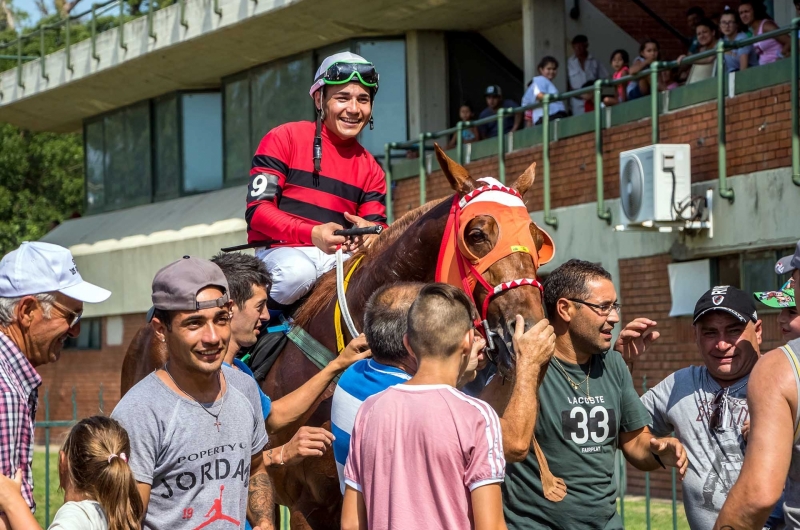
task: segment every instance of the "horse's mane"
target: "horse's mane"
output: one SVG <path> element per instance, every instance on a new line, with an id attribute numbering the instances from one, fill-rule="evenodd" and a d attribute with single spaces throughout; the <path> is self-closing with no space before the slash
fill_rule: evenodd
<path id="1" fill-rule="evenodd" d="M 369 248 L 358 250 L 346 263 L 346 274 L 352 264 L 359 255 L 363 255 L 360 265 L 362 269 L 379 256 L 401 236 L 408 227 L 433 208 L 447 198 L 443 198 L 431 201 L 415 209 L 410 211 L 394 222 L 385 230 Z M 294 318 L 296 324 L 305 328 L 318 313 L 326 307 L 328 303 L 336 294 L 336 274 L 334 269 L 324 274 L 317 282 L 311 293 L 298 310 Z"/>

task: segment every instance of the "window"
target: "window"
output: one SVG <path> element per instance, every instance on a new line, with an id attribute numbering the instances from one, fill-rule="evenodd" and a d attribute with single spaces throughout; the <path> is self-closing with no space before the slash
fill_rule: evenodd
<path id="1" fill-rule="evenodd" d="M 98 211 L 102 211 L 105 204 L 104 167 L 104 144 L 103 121 L 99 120 L 92 123 L 87 123 L 85 127 L 85 156 L 86 178 L 86 207 L 88 212 Z"/>
<path id="2" fill-rule="evenodd" d="M 250 94 L 249 77 L 245 75 L 224 83 L 224 155 L 225 159 L 224 174 L 225 183 L 243 183 L 248 181 L 251 162 L 255 148 L 251 148 L 250 129 Z"/>
<path id="3" fill-rule="evenodd" d="M 178 197 L 181 191 L 180 168 L 180 135 L 178 119 L 178 94 L 171 94 L 154 101 L 154 129 L 155 185 L 154 196 L 155 200 L 163 200 Z"/>
<path id="4" fill-rule="evenodd" d="M 81 320 L 81 330 L 79 336 L 75 338 L 69 337 L 65 340 L 63 349 L 78 350 L 98 350 L 102 348 L 101 331 L 101 318 L 85 318 Z"/>
<path id="5" fill-rule="evenodd" d="M 182 160 L 183 182 L 183 192 L 190 193 L 208 191 L 222 188 L 222 110 L 221 95 L 218 91 L 207 93 L 186 93 L 181 95 L 182 139 L 183 155 Z"/>
<path id="6" fill-rule="evenodd" d="M 760 291 L 778 290 L 789 278 L 790 274 L 776 275 L 774 268 L 776 262 L 782 257 L 793 253 L 794 247 L 722 256 L 711 260 L 711 275 L 713 285 L 732 285 L 750 293 Z M 758 311 L 767 309 L 763 305 Z"/>

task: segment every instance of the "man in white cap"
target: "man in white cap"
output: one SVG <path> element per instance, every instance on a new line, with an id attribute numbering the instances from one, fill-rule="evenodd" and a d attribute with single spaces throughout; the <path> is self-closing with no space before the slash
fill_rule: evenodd
<path id="1" fill-rule="evenodd" d="M 378 75 L 373 64 L 353 53 L 343 52 L 326 58 L 318 69 L 310 91 L 317 113 L 316 123 L 308 121 L 287 123 L 271 130 L 261 141 L 253 157 L 247 199 L 248 244 L 256 248 L 256 256 L 264 261 L 273 279 L 270 297 L 280 305 L 289 306 L 306 294 L 321 275 L 335 266 L 334 252 L 340 244 L 349 252 L 369 241 L 370 236 L 349 240 L 333 233 L 346 226 L 363 227 L 386 223 L 384 172 L 371 154 L 358 143 L 357 137 L 367 123 L 373 128 L 372 107 L 378 88 Z"/>
<path id="2" fill-rule="evenodd" d="M 800 530 L 800 412 L 800 339 L 793 339 L 783 346 L 769 352 L 756 363 L 749 380 L 747 398 L 750 416 L 750 428 L 744 462 L 737 481 L 729 493 L 715 525 L 715 530 L 757 528 L 762 528 L 773 507 L 784 491 L 784 517 L 787 530 Z M 776 274 L 791 274 L 796 286 L 800 279 L 800 240 L 794 254 L 783 258 L 775 265 Z"/>
<path id="3" fill-rule="evenodd" d="M 35 367 L 59 360 L 65 339 L 79 336 L 83 302 L 98 303 L 107 299 L 112 293 L 83 280 L 68 249 L 53 244 L 38 242 L 24 242 L 20 247 L 4 256 L 0 262 L 0 474 L 13 477 L 17 469 L 22 469 L 22 493 L 31 510 L 35 512 L 31 466 L 33 452 L 34 428 L 39 386 L 43 382 Z M 0 529 L 9 528 L 5 516 L 0 513 Z"/>

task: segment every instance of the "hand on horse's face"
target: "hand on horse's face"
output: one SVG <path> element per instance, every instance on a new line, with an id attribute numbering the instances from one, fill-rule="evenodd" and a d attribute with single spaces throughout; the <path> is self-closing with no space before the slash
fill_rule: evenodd
<path id="1" fill-rule="evenodd" d="M 339 245 L 345 245 L 347 242 L 347 237 L 334 235 L 334 231 L 344 229 L 339 223 L 330 222 L 323 224 L 314 226 L 311 233 L 312 243 L 318 248 L 327 254 L 331 254 L 335 253 Z"/>
<path id="2" fill-rule="evenodd" d="M 343 371 L 357 361 L 371 357 L 371 353 L 364 334 L 362 333 L 348 344 L 331 364 L 337 372 Z"/>
<path id="3" fill-rule="evenodd" d="M 473 338 L 469 361 L 456 386 L 460 388 L 464 385 L 474 380 L 477 375 L 478 371 L 482 369 L 486 366 L 487 360 L 485 353 L 486 340 L 476 333 Z"/>
<path id="4" fill-rule="evenodd" d="M 513 344 L 516 355 L 517 370 L 527 367 L 537 366 L 541 367 L 547 364 L 554 353 L 555 343 L 555 336 L 554 329 L 547 319 L 542 319 L 529 329 L 524 332 L 524 318 L 517 314 L 514 333 L 512 337 Z"/>

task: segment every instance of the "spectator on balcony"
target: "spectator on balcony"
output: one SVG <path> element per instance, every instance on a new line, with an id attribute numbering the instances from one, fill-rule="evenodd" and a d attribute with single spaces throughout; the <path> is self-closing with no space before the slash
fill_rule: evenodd
<path id="1" fill-rule="evenodd" d="M 472 143 L 481 139 L 478 127 L 474 126 L 464 127 L 461 132 L 462 138 L 462 144 Z M 459 109 L 459 118 L 461 122 L 466 122 L 474 119 L 474 112 L 470 102 L 463 102 Z M 451 149 L 457 146 L 457 132 L 452 135 L 446 149 Z"/>
<path id="2" fill-rule="evenodd" d="M 727 72 L 733 72 L 745 69 L 749 67 L 758 65 L 758 55 L 754 47 L 751 45 L 725 51 L 725 66 Z M 747 34 L 739 29 L 743 27 L 736 11 L 726 8 L 720 18 L 720 28 L 723 38 L 726 43 L 730 43 L 742 40 L 747 38 Z"/>
<path id="3" fill-rule="evenodd" d="M 43 380 L 35 368 L 59 360 L 65 339 L 79 337 L 83 303 L 98 303 L 106 300 L 112 293 L 82 280 L 69 249 L 43 242 L 25 242 L 17 249 L 5 255 L 0 264 L 0 474 L 13 477 L 18 470 L 22 471 L 22 494 L 29 507 L 34 511 L 32 464 L 34 436 L 33 430 L 38 400 L 38 389 Z M 0 511 L 0 529 L 6 530 L 9 526 L 4 514 Z"/>
<path id="4" fill-rule="evenodd" d="M 633 62 L 630 67 L 629 75 L 634 75 L 649 68 L 652 63 L 660 60 L 660 47 L 657 41 L 653 39 L 647 39 L 641 43 L 638 57 Z M 628 84 L 627 91 L 627 99 L 632 100 L 649 95 L 651 91 L 650 80 L 650 76 L 646 76 L 636 81 L 632 81 Z M 666 90 L 671 81 L 670 74 L 668 71 L 663 71 L 659 74 L 657 90 L 661 91 Z"/>
<path id="5" fill-rule="evenodd" d="M 568 59 L 567 67 L 568 79 L 568 90 L 575 90 L 585 86 L 587 82 L 592 82 L 598 79 L 603 79 L 608 77 L 608 73 L 604 65 L 596 60 L 588 51 L 589 47 L 588 38 L 584 35 L 576 35 L 572 41 L 572 46 L 574 54 Z M 585 112 L 585 102 L 583 98 L 571 98 L 570 103 L 572 115 L 579 115 Z"/>
<path id="6" fill-rule="evenodd" d="M 696 36 L 699 46 L 697 53 L 700 53 L 715 49 L 718 41 L 716 25 L 708 19 L 703 19 L 696 25 Z M 716 56 L 712 56 L 694 61 L 690 66 L 687 80 L 687 84 L 697 82 L 711 77 L 715 75 L 716 65 Z M 677 60 L 679 66 L 687 56 L 682 54 Z"/>
<path id="7" fill-rule="evenodd" d="M 484 118 L 496 115 L 499 108 L 510 108 L 519 106 L 516 102 L 510 99 L 503 99 L 502 88 L 497 85 L 489 85 L 485 92 L 485 96 L 487 107 L 480 114 L 479 118 Z M 503 126 L 503 133 L 513 132 L 519 129 L 522 122 L 522 114 L 519 114 L 505 116 Z M 480 138 L 489 138 L 496 137 L 498 133 L 496 120 L 479 126 Z"/>
<path id="8" fill-rule="evenodd" d="M 627 51 L 623 49 L 618 49 L 612 52 L 610 62 L 613 70 L 612 79 L 617 80 L 630 75 L 629 61 L 629 55 Z M 627 92 L 624 84 L 619 84 L 614 86 L 615 92 L 615 96 L 605 96 L 602 101 L 606 106 L 610 106 L 627 101 Z"/>
<path id="9" fill-rule="evenodd" d="M 692 6 L 686 11 L 687 22 L 687 26 L 692 37 L 692 41 L 688 49 L 687 55 L 696 54 L 700 45 L 697 39 L 696 32 L 697 24 L 706 17 L 704 10 L 698 6 Z"/>
<path id="10" fill-rule="evenodd" d="M 545 56 L 540 62 L 538 66 L 539 75 L 533 78 L 532 82 L 527 89 L 522 101 L 522 105 L 528 105 L 543 100 L 545 94 L 550 94 L 556 97 L 559 93 L 557 87 L 553 84 L 558 68 L 558 62 L 553 56 Z M 541 123 L 543 119 L 543 107 L 539 107 L 525 112 L 526 126 L 537 125 Z M 549 104 L 549 115 L 551 119 L 559 119 L 567 116 L 566 108 L 563 102 L 559 101 L 554 101 Z"/>
<path id="11" fill-rule="evenodd" d="M 740 18 L 743 24 L 747 25 L 750 29 L 753 35 L 756 36 L 778 29 L 778 25 L 772 20 L 768 18 L 765 6 L 758 0 L 744 0 L 740 4 L 738 9 Z M 759 65 L 763 65 L 772 63 L 783 57 L 790 55 L 790 46 L 791 42 L 788 35 L 782 35 L 777 37 L 764 40 L 755 43 L 754 46 L 758 55 Z"/>

